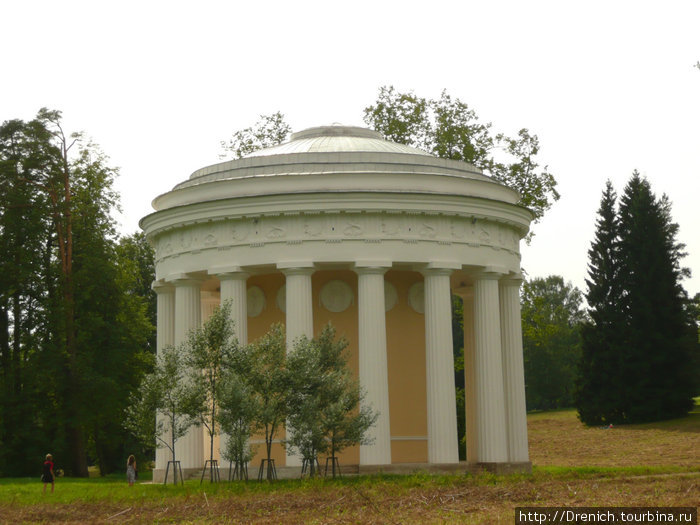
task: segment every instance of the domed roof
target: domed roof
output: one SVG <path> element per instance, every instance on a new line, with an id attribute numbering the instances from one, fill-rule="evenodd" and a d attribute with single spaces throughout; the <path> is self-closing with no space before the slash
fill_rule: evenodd
<path id="1" fill-rule="evenodd" d="M 385 140 L 379 132 L 365 128 L 334 123 L 330 125 L 314 127 L 292 134 L 289 141 L 280 145 L 260 150 L 245 157 L 255 157 L 284 154 L 305 153 L 358 152 L 370 152 L 399 153 L 419 155 L 427 155 L 427 153 L 419 149 Z"/>
<path id="2" fill-rule="evenodd" d="M 370 194 L 433 194 L 469 196 L 515 204 L 519 198 L 518 194 L 466 162 L 438 158 L 419 149 L 385 140 L 378 132 L 361 127 L 334 124 L 310 128 L 293 134 L 288 142 L 257 151 L 245 157 L 208 166 L 196 171 L 187 179 L 153 201 L 155 211 L 197 203 L 278 195 L 294 195 L 355 193 Z"/>

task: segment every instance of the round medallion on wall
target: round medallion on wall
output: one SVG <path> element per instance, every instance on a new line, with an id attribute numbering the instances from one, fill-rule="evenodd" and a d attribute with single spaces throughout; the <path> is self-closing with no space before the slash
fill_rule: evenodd
<path id="1" fill-rule="evenodd" d="M 424 300 L 424 282 L 415 282 L 409 289 L 408 295 L 409 303 L 413 310 L 418 313 L 423 314 L 425 309 Z"/>
<path id="2" fill-rule="evenodd" d="M 332 280 L 325 284 L 320 291 L 320 300 L 322 305 L 329 311 L 337 313 L 342 312 L 348 308 L 352 303 L 354 299 L 354 295 L 350 286 L 345 282 L 338 280 Z"/>
<path id="3" fill-rule="evenodd" d="M 279 310 L 286 313 L 286 284 L 279 289 L 276 295 L 276 303 Z"/>
<path id="4" fill-rule="evenodd" d="M 387 312 L 394 308 L 398 300 L 398 295 L 396 287 L 392 283 L 385 281 L 384 284 L 385 310 Z"/>
<path id="5" fill-rule="evenodd" d="M 265 306 L 266 302 L 265 296 L 263 290 L 257 286 L 253 286 L 247 289 L 247 315 L 250 317 L 256 317 L 261 314 Z"/>

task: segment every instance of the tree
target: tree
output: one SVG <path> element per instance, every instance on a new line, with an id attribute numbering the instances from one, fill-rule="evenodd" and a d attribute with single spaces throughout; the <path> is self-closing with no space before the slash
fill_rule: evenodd
<path id="1" fill-rule="evenodd" d="M 684 309 L 687 295 L 680 282 L 690 271 L 680 266 L 685 246 L 676 240 L 678 225 L 671 221 L 671 203 L 665 195 L 657 200 L 648 182 L 635 171 L 624 191 L 619 206 L 620 228 L 620 273 L 622 286 L 625 292 L 621 306 L 626 316 L 626 337 L 620 381 L 625 385 L 625 397 L 622 403 L 622 415 L 625 421 L 642 422 L 685 415 L 693 405 L 695 376 L 690 365 L 698 348 L 691 336 L 692 330 Z"/>
<path id="2" fill-rule="evenodd" d="M 573 389 L 580 353 L 580 327 L 584 317 L 582 306 L 583 298 L 581 292 L 570 283 L 565 283 L 561 276 L 549 276 L 545 278 L 535 278 L 524 283 L 521 300 L 522 304 L 522 317 L 523 347 L 527 406 L 529 410 L 536 409 L 543 410 L 573 406 Z"/>
<path id="3" fill-rule="evenodd" d="M 624 338 L 622 332 L 624 317 L 621 310 L 623 290 L 620 280 L 620 270 L 619 219 L 616 212 L 616 194 L 611 183 L 608 179 L 601 199 L 596 226 L 595 238 L 588 252 L 589 258 L 586 298 L 590 320 L 582 326 L 582 350 L 575 394 L 575 403 L 582 421 L 591 425 L 622 421 L 617 408 L 624 393 L 616 376 L 620 367 Z"/>
<path id="4" fill-rule="evenodd" d="M 116 237 L 111 211 L 117 207 L 117 196 L 111 188 L 118 171 L 110 166 L 104 154 L 79 133 L 64 133 L 60 112 L 41 109 L 34 120 L 5 122 L 0 133 L 0 187 L 5 198 L 0 199 L 1 237 L 4 261 L 0 266 L 0 345 L 3 387 L 11 390 L 0 426 L 0 439 L 4 444 L 0 466 L 9 458 L 11 471 L 25 474 L 31 467 L 20 460 L 33 452 L 35 446 L 51 447 L 57 456 L 66 460 L 68 473 L 87 476 L 87 449 L 98 462 L 103 473 L 121 464 L 125 437 L 118 422 L 123 412 L 129 388 L 137 384 L 143 369 L 141 355 L 143 345 L 142 334 L 153 329 L 144 318 L 139 302 L 131 299 L 124 289 L 130 277 L 117 266 Z"/>
<path id="5" fill-rule="evenodd" d="M 345 350 L 348 344 L 345 338 L 336 339 L 335 329 L 329 323 L 315 339 L 300 338 L 295 344 L 293 351 L 287 360 L 291 385 L 288 403 L 290 434 L 287 439 L 287 446 L 300 453 L 310 468 L 309 472 L 313 477 L 319 454 L 327 454 L 333 463 L 332 473 L 335 478 L 338 453 L 349 446 L 370 443 L 365 433 L 376 421 L 378 415 L 371 407 L 360 406 L 364 396 L 359 385 L 348 368 Z"/>
<path id="6" fill-rule="evenodd" d="M 41 394 L 45 390 L 40 373 L 42 343 L 46 334 L 40 328 L 46 325 L 48 303 L 47 290 L 47 274 L 50 263 L 47 256 L 52 250 L 50 241 L 51 221 L 44 211 L 48 205 L 46 194 L 38 191 L 26 181 L 37 172 L 43 172 L 51 161 L 51 155 L 45 150 L 49 139 L 48 131 L 37 122 L 26 123 L 19 120 L 3 122 L 0 128 L 0 251 L 2 255 L 0 259 L 0 475 L 20 475 L 26 473 L 26 455 L 39 457 L 46 444 L 41 443 L 45 425 L 45 411 L 50 412 L 54 406 L 50 399 L 47 403 Z"/>
<path id="7" fill-rule="evenodd" d="M 155 253 L 153 248 L 147 240 L 143 232 L 136 232 L 120 238 L 117 250 L 119 265 L 130 277 L 126 293 L 132 296 L 139 297 L 146 304 L 146 315 L 152 326 L 146 345 L 149 353 L 156 354 L 156 331 L 157 297 L 151 286 L 155 278 Z"/>
<path id="8" fill-rule="evenodd" d="M 247 463 L 252 460 L 254 451 L 250 444 L 250 439 L 255 430 L 256 420 L 259 408 L 246 380 L 246 371 L 251 369 L 255 364 L 244 361 L 247 352 L 239 352 L 239 355 L 231 365 L 225 368 L 220 386 L 218 419 L 221 431 L 226 436 L 223 451 L 223 457 L 235 465 L 233 477 L 242 480 L 247 478 Z"/>
<path id="9" fill-rule="evenodd" d="M 187 383 L 191 386 L 192 397 L 189 409 L 191 417 L 207 430 L 210 438 L 210 470 L 212 482 L 214 478 L 214 470 L 212 464 L 214 457 L 214 437 L 217 433 L 218 411 L 221 380 L 226 360 L 231 359 L 238 350 L 238 345 L 235 338 L 233 322 L 231 318 L 231 302 L 226 302 L 221 307 L 217 307 L 211 316 L 201 327 L 189 332 L 185 347 L 185 362 L 188 368 L 188 374 Z"/>
<path id="10" fill-rule="evenodd" d="M 253 126 L 234 132 L 233 137 L 227 141 L 221 141 L 221 147 L 225 152 L 219 156 L 224 159 L 232 155 L 235 160 L 258 150 L 277 145 L 285 141 L 291 132 L 291 127 L 285 122 L 283 113 L 279 112 L 268 115 L 260 115 L 259 119 Z"/>
<path id="11" fill-rule="evenodd" d="M 156 440 L 161 446 L 170 450 L 172 462 L 176 461 L 175 445 L 178 439 L 184 436 L 195 421 L 189 414 L 191 395 L 186 377 L 186 369 L 183 357 L 183 347 L 166 346 L 157 357 L 154 370 L 143 378 L 138 390 L 131 395 L 130 404 L 126 412 L 125 427 L 144 442 Z M 173 481 L 177 484 L 177 472 L 173 466 Z M 153 417 L 158 412 L 159 418 Z"/>
<path id="12" fill-rule="evenodd" d="M 530 208 L 537 222 L 559 197 L 554 176 L 548 172 L 546 166 L 540 170 L 535 158 L 539 151 L 539 140 L 526 129 L 520 129 L 517 138 L 509 138 L 502 134 L 493 137 L 490 132 L 491 124 L 480 122 L 476 113 L 466 104 L 443 91 L 439 100 L 430 100 L 418 97 L 413 92 L 399 93 L 391 86 L 382 86 L 375 103 L 364 109 L 364 121 L 379 132 L 388 140 L 417 147 L 439 157 L 468 162 L 492 175 L 496 179 L 519 192 L 521 196 L 521 204 Z M 499 162 L 493 157 L 498 150 L 515 161 L 509 163 Z"/>
<path id="13" fill-rule="evenodd" d="M 286 344 L 284 328 L 279 324 L 274 324 L 264 336 L 248 346 L 243 350 L 246 354 L 243 361 L 254 364 L 245 374 L 247 384 L 252 400 L 256 407 L 255 428 L 264 430 L 267 467 L 266 475 L 268 480 L 273 480 L 275 473 L 271 461 L 272 445 L 279 427 L 283 424 L 287 415 L 287 397 L 289 393 L 289 375 L 287 371 L 286 354 Z"/>
<path id="14" fill-rule="evenodd" d="M 688 308 L 688 297 L 680 281 L 690 273 L 679 264 L 684 255 L 684 246 L 676 240 L 678 225 L 672 222 L 670 202 L 666 196 L 657 199 L 648 182 L 635 171 L 625 188 L 617 213 L 618 227 L 615 239 L 610 232 L 597 235 L 591 254 L 589 293 L 593 301 L 591 325 L 586 330 L 586 347 L 581 368 L 580 393 L 578 397 L 579 415 L 586 424 L 610 423 L 635 423 L 683 416 L 693 405 L 693 396 L 697 393 L 698 355 L 697 328 Z M 601 253 L 605 252 L 597 242 L 606 236 L 611 269 L 607 274 L 615 276 L 615 284 L 605 283 Z M 608 184 L 604 201 L 606 211 L 599 221 L 599 233 L 603 224 L 612 232 L 608 200 L 612 190 Z M 597 370 L 607 375 L 603 380 L 592 376 Z M 615 304 L 606 304 L 605 300 L 616 300 Z"/>

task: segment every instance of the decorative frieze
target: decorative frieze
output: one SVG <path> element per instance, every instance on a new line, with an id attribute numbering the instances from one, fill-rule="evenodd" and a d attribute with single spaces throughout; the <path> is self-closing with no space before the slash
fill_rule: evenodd
<path id="1" fill-rule="evenodd" d="M 396 240 L 411 244 L 419 242 L 434 242 L 440 245 L 462 244 L 471 247 L 487 247 L 519 254 L 519 235 L 513 226 L 470 217 L 408 212 L 400 214 L 356 213 L 352 214 L 348 212 L 247 217 L 195 224 L 175 230 L 165 231 L 155 236 L 156 261 L 160 261 L 184 253 L 225 248 L 246 248 L 261 247 L 271 243 L 297 244 L 316 241 L 339 242 L 358 240 L 373 243 L 380 243 Z"/>

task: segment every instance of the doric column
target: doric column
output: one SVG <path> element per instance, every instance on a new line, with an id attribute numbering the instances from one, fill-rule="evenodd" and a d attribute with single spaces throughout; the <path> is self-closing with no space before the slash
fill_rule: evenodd
<path id="1" fill-rule="evenodd" d="M 479 463 L 500 463 L 509 461 L 507 453 L 501 344 L 498 277 L 500 273 L 479 273 L 474 284 L 475 300 L 474 306 L 475 350 L 474 359 L 475 363 L 477 450 L 477 458 Z"/>
<path id="2" fill-rule="evenodd" d="M 521 317 L 519 290 L 522 279 L 512 277 L 500 280 L 500 313 L 502 348 L 503 369 L 508 458 L 510 462 L 529 462 L 528 448 L 525 393 Z"/>
<path id="3" fill-rule="evenodd" d="M 360 384 L 367 394 L 364 403 L 378 412 L 379 416 L 375 425 L 369 432 L 374 441 L 371 445 L 360 445 L 360 465 L 376 465 L 391 464 L 391 443 L 388 378 L 384 289 L 384 274 L 389 267 L 356 267 L 355 270 L 358 275 L 358 324 L 359 346 L 359 374 Z"/>
<path id="4" fill-rule="evenodd" d="M 191 278 L 186 275 L 181 275 L 171 280 L 175 288 L 175 344 L 178 345 L 186 341 L 189 331 L 200 327 L 201 321 L 201 296 L 200 292 L 201 280 Z M 203 446 L 203 430 L 198 427 L 191 427 L 187 434 L 176 442 L 176 456 L 182 463 L 182 468 L 202 468 L 204 463 Z"/>
<path id="5" fill-rule="evenodd" d="M 222 307 L 229 300 L 231 304 L 231 309 L 230 316 L 234 324 L 234 329 L 238 343 L 242 346 L 247 344 L 247 282 L 248 274 L 241 271 L 230 271 L 217 274 L 220 281 L 220 303 Z M 221 460 L 220 466 L 224 466 L 224 454 L 228 441 L 228 435 L 221 433 L 219 443 L 219 456 Z"/>
<path id="6" fill-rule="evenodd" d="M 476 388 L 474 360 L 475 345 L 474 332 L 474 288 L 470 286 L 455 291 L 463 300 L 464 351 L 465 402 L 466 454 L 468 463 L 477 463 L 476 404 Z"/>
<path id="7" fill-rule="evenodd" d="M 311 276 L 315 269 L 310 266 L 298 266 L 294 267 L 280 268 L 286 277 L 286 337 L 288 350 L 292 348 L 295 340 L 302 336 L 313 337 L 313 309 Z"/>
<path id="8" fill-rule="evenodd" d="M 239 271 L 218 274 L 220 281 L 220 299 L 222 307 L 226 301 L 231 301 L 231 319 L 233 320 L 237 340 L 240 345 L 247 345 L 247 288 L 246 283 L 249 276 L 247 273 Z"/>
<path id="9" fill-rule="evenodd" d="M 456 419 L 456 410 L 451 313 L 450 274 L 453 270 L 436 268 L 424 270 L 426 354 L 427 418 L 428 428 L 428 462 L 433 463 L 459 463 Z"/>
<path id="10" fill-rule="evenodd" d="M 157 353 L 160 354 L 163 348 L 174 344 L 175 308 L 175 301 L 174 286 L 160 281 L 154 281 L 151 288 L 157 293 L 157 341 L 156 345 Z M 155 470 L 164 470 L 167 465 L 167 461 L 171 458 L 170 453 L 167 449 L 157 447 L 156 454 Z M 168 442 L 170 438 L 169 435 L 162 438 Z M 162 415 L 157 415 L 158 420 L 164 419 Z"/>
<path id="11" fill-rule="evenodd" d="M 279 269 L 283 272 L 286 278 L 286 321 L 285 325 L 287 348 L 288 353 L 293 347 L 293 342 L 302 335 L 313 339 L 313 308 L 311 276 L 315 270 L 311 264 L 285 266 L 278 265 Z M 286 466 L 301 466 L 302 458 L 286 451 Z M 288 425 L 287 429 L 288 433 L 290 429 Z"/>

